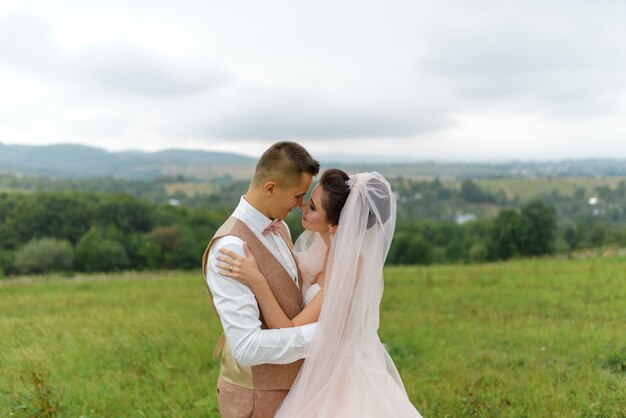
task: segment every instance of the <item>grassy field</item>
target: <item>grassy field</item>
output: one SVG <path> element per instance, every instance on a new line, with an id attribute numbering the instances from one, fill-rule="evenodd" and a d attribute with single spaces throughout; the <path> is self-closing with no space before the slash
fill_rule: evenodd
<path id="1" fill-rule="evenodd" d="M 180 182 L 175 183 L 168 183 L 164 184 L 164 187 L 166 195 L 171 196 L 177 194 L 182 194 L 187 197 L 192 197 L 206 195 L 211 195 L 219 191 L 219 189 L 217 185 L 210 183 L 200 183 Z"/>
<path id="2" fill-rule="evenodd" d="M 425 417 L 626 417 L 626 258 L 600 258 L 583 260 L 526 260 L 484 265 L 388 268 L 380 333 L 402 375 L 411 400 Z M 219 364 L 209 357 L 220 329 L 209 305 L 204 286 L 198 272 L 177 272 L 110 275 L 0 282 L 0 417 L 218 417 L 214 390 Z"/>
<path id="3" fill-rule="evenodd" d="M 578 188 L 584 189 L 587 196 L 594 194 L 594 188 L 600 186 L 607 186 L 615 190 L 620 182 L 626 180 L 624 177 L 608 177 L 604 178 L 584 177 L 555 177 L 550 179 L 545 178 L 535 179 L 498 178 L 484 179 L 477 180 L 477 184 L 482 188 L 493 193 L 503 190 L 509 199 L 517 196 L 523 201 L 528 201 L 542 194 L 549 194 L 556 190 L 563 196 L 573 196 Z"/>
<path id="4" fill-rule="evenodd" d="M 479 179 L 475 181 L 480 187 L 491 193 L 495 193 L 501 190 L 511 199 L 517 196 L 523 201 L 527 201 L 544 194 L 549 194 L 556 190 L 563 196 L 573 196 L 578 188 L 583 188 L 587 196 L 594 193 L 594 188 L 600 186 L 607 186 L 613 189 L 617 188 L 620 181 L 626 180 L 624 177 L 580 177 L 528 178 L 498 178 Z M 165 185 L 166 193 L 171 196 L 178 192 L 190 197 L 201 195 L 211 195 L 218 190 L 215 184 L 205 183 L 194 183 L 183 182 L 179 183 L 169 183 Z M 459 190 L 463 181 L 458 180 L 444 180 L 443 184 L 447 187 Z"/>

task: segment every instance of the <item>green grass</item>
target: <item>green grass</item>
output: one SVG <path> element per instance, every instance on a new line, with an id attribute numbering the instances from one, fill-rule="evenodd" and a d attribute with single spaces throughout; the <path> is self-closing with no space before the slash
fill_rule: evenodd
<path id="1" fill-rule="evenodd" d="M 626 258 L 596 259 L 580 260 L 527 260 L 485 265 L 388 268 L 380 332 L 403 377 L 409 396 L 425 417 L 626 417 Z M 220 328 L 207 299 L 207 292 L 198 273 L 175 272 L 93 276 L 0 284 L 0 417 L 81 417 L 185 417 L 218 416 L 214 391 L 219 365 L 210 356 Z"/>

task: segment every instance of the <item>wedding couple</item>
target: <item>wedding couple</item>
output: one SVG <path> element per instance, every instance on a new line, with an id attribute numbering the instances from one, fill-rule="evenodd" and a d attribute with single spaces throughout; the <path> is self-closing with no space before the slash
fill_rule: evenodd
<path id="1" fill-rule="evenodd" d="M 203 258 L 203 271 L 212 301 L 224 331 L 213 355 L 221 355 L 221 369 L 217 384 L 217 397 L 221 415 L 226 417 L 421 417 L 408 398 L 398 372 L 378 336 L 379 310 L 383 289 L 383 268 L 395 227 L 396 203 L 388 182 L 378 173 L 362 173 L 350 176 L 338 169 L 325 171 L 307 203 L 303 200 L 320 166 L 301 145 L 293 142 L 280 142 L 271 146 L 261 157 L 248 190 L 231 216 L 219 229 L 209 244 Z M 288 228 L 283 220 L 295 206 L 301 207 L 304 232 L 293 246 Z"/>

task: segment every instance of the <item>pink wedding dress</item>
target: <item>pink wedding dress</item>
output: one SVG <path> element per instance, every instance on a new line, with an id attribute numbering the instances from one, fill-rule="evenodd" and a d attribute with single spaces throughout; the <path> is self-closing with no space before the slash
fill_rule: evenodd
<path id="1" fill-rule="evenodd" d="M 326 273 L 324 301 L 315 337 L 294 386 L 278 411 L 275 417 L 422 417 L 410 401 L 394 364 L 378 337 L 379 309 L 383 288 L 383 267 L 394 232 L 396 208 L 395 199 L 387 181 L 378 173 L 362 173 L 351 177 L 351 191 L 341 215 L 336 235 L 332 239 Z M 300 265 L 305 279 L 313 277 L 320 271 L 326 248 L 319 235 L 305 231 L 296 244 Z M 303 289 L 305 300 L 311 300 L 317 285 L 306 283 Z"/>

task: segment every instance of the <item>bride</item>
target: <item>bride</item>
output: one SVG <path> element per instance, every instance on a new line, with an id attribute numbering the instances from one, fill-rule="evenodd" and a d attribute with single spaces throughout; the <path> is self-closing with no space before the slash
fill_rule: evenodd
<path id="1" fill-rule="evenodd" d="M 319 325 L 303 366 L 292 388 L 277 413 L 276 417 L 421 417 L 410 402 L 395 366 L 378 337 L 379 310 L 383 289 L 383 267 L 395 229 L 396 202 L 388 182 L 378 173 L 362 173 L 350 176 L 338 169 L 330 169 L 323 174 L 310 199 L 302 207 L 302 225 L 306 231 L 298 238 L 295 247 L 300 268 L 302 272 L 305 309 L 291 320 L 284 314 L 258 269 L 255 261 L 245 244 L 246 258 L 226 249 L 219 258 L 220 274 L 238 280 L 251 287 L 254 292 L 266 323 L 272 328 L 286 328 L 318 321 Z"/>

